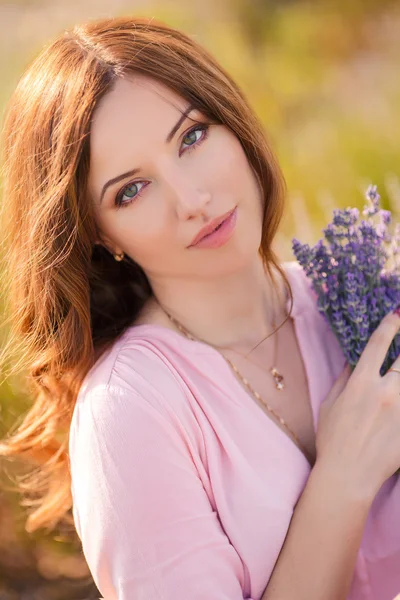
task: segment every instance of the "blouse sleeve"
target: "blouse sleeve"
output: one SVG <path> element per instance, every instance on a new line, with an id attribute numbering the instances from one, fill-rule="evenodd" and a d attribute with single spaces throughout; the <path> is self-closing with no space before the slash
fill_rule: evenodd
<path id="1" fill-rule="evenodd" d="M 70 433 L 70 464 L 72 481 L 73 515 L 85 558 L 95 583 L 105 600 L 243 600 L 243 570 L 239 556 L 223 530 L 216 511 L 212 508 L 184 438 L 173 424 L 151 401 L 151 386 L 148 396 L 133 390 L 104 385 L 93 389 L 76 407 Z"/>

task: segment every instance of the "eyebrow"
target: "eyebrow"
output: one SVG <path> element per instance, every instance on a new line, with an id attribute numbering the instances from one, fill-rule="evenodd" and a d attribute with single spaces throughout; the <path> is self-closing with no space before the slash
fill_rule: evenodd
<path id="1" fill-rule="evenodd" d="M 100 198 L 100 205 L 107 189 L 114 184 L 128 177 L 136 174 L 141 169 L 136 168 L 124 173 L 119 175 L 107 181 L 103 186 Z M 167 136 L 165 141 L 168 143 L 172 140 L 175 134 L 179 129 L 181 125 L 186 119 L 189 114 L 195 107 L 193 104 L 190 104 L 182 114 L 177 122 L 173 127 Z"/>

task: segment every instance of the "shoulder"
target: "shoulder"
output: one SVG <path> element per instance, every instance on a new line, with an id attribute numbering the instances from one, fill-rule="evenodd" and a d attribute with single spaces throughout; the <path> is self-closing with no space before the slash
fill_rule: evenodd
<path id="1" fill-rule="evenodd" d="M 196 365 L 196 356 L 202 351 L 202 347 L 163 327 L 151 325 L 132 326 L 104 353 L 87 374 L 80 388 L 73 415 L 73 428 L 77 428 L 79 422 L 88 419 L 94 423 L 103 423 L 114 419 L 118 420 L 141 418 L 144 409 L 156 419 L 160 419 L 182 435 L 193 426 L 193 417 L 188 400 L 188 389 L 185 383 L 185 374 Z"/>
<path id="2" fill-rule="evenodd" d="M 318 297 L 317 294 L 313 288 L 311 280 L 306 274 L 301 266 L 296 260 L 282 262 L 281 265 L 287 277 L 291 287 L 293 296 L 293 316 L 298 316 L 306 311 L 310 311 L 319 315 L 322 321 L 321 323 L 326 321 L 323 316 L 318 310 L 317 301 Z M 287 307 L 290 308 L 290 297 L 287 300 Z"/>
<path id="3" fill-rule="evenodd" d="M 159 332 L 145 335 L 141 327 L 139 332 L 128 330 L 94 366 L 88 374 L 79 392 L 70 423 L 68 448 L 73 482 L 79 482 L 79 486 L 73 485 L 75 496 L 90 472 L 93 478 L 116 477 L 113 485 L 119 482 L 118 468 L 126 464 L 140 464 L 151 473 L 162 467 L 163 461 L 171 457 L 173 465 L 183 460 L 192 468 L 202 470 L 203 443 L 201 426 L 191 403 L 188 399 L 189 392 L 180 376 L 185 367 L 174 370 L 174 352 L 168 335 Z M 195 364 L 195 351 L 184 352 Z M 157 452 L 161 458 L 152 467 L 151 463 Z M 78 512 L 75 508 L 76 523 L 79 529 Z"/>
<path id="4" fill-rule="evenodd" d="M 331 338 L 337 341 L 327 317 L 319 310 L 318 303 L 318 295 L 314 288 L 310 277 L 307 276 L 300 264 L 296 261 L 283 262 L 282 265 L 288 277 L 289 282 L 291 286 L 293 297 L 293 307 L 292 314 L 295 319 L 299 321 L 303 321 L 323 336 L 327 335 Z M 290 309 L 290 297 L 287 300 L 287 308 Z"/>
<path id="5" fill-rule="evenodd" d="M 318 294 L 313 288 L 311 279 L 307 276 L 300 264 L 296 261 L 291 261 L 282 264 L 287 274 L 292 290 L 294 300 L 292 314 L 303 346 L 303 350 L 318 361 L 319 368 L 321 368 L 321 361 L 323 357 L 330 371 L 325 376 L 336 378 L 344 367 L 345 354 L 326 316 L 318 309 Z M 288 311 L 290 307 L 290 298 L 287 304 Z"/>
<path id="6" fill-rule="evenodd" d="M 177 360 L 193 348 L 186 347 L 185 339 L 179 336 L 177 341 L 175 333 L 158 325 L 149 324 L 149 325 L 135 325 L 128 328 L 124 333 L 96 362 L 87 374 L 81 386 L 79 396 L 86 396 L 99 386 L 111 388 L 120 387 L 127 390 L 138 389 L 144 391 L 149 386 L 154 385 L 156 380 L 165 384 L 173 379 L 170 361 L 173 354 Z"/>

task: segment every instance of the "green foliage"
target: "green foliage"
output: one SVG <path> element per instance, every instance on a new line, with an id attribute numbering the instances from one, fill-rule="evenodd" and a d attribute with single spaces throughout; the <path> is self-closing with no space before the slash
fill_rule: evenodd
<path id="1" fill-rule="evenodd" d="M 400 120 L 397 110 L 400 88 L 397 72 L 400 50 L 397 31 L 400 25 L 400 11 L 393 2 L 370 2 L 361 4 L 340 2 L 298 2 L 270 3 L 266 2 L 258 23 L 263 23 L 263 33 L 256 49 L 248 40 L 250 26 L 242 27 L 242 21 L 236 21 L 222 32 L 211 26 L 207 33 L 210 47 L 245 89 L 253 106 L 262 120 L 281 162 L 288 186 L 290 204 L 292 196 L 303 195 L 312 215 L 316 217 L 315 225 L 320 227 L 323 208 L 320 204 L 321 193 L 332 193 L 338 206 L 363 202 L 359 190 L 372 181 L 383 188 L 384 177 L 398 171 L 400 152 L 398 141 Z M 289 237 L 296 224 L 292 222 L 284 230 Z M 245 18 L 245 8 L 239 11 L 241 18 Z M 255 20 L 249 17 L 250 24 Z"/>

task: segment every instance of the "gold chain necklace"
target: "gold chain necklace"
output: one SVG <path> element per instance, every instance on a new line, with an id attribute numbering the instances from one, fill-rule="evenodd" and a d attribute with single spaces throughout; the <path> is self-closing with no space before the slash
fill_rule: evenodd
<path id="1" fill-rule="evenodd" d="M 274 380 L 275 386 L 278 391 L 285 389 L 284 377 L 278 370 L 274 365 L 267 371 L 250 359 L 248 357 L 261 343 L 270 337 L 275 333 L 277 333 L 276 328 L 276 324 L 275 319 L 272 324 L 273 328 L 273 332 L 261 340 L 250 352 L 245 355 L 234 349 L 234 351 L 250 362 L 255 365 L 266 373 L 267 372 L 271 374 Z M 275 365 L 276 363 L 277 352 L 278 336 L 276 335 L 274 342 L 274 347 L 273 360 L 272 364 Z M 213 346 L 216 348 L 227 349 L 229 350 L 229 348 L 219 347 Z"/>
<path id="2" fill-rule="evenodd" d="M 306 457 L 309 455 L 302 445 L 298 437 L 286 422 L 284 418 L 279 415 L 261 396 L 250 384 L 247 379 L 243 377 L 233 362 L 220 352 L 219 353 L 228 363 L 244 384 L 249 390 L 252 396 L 264 405 L 267 409 L 281 424 L 289 433 L 296 442 L 298 446 Z M 169 312 L 157 301 L 157 302 L 167 316 L 186 337 L 194 341 L 200 341 L 208 345 L 211 345 L 198 338 L 196 338 L 190 334 L 182 324 L 169 314 Z M 282 387 L 277 387 L 281 380 L 276 380 L 273 371 L 276 369 L 273 367 L 270 372 L 273 374 L 276 384 L 277 389 L 282 389 Z M 283 379 L 283 377 L 278 372 L 278 376 Z M 219 347 L 211 346 L 216 349 Z"/>
<path id="3" fill-rule="evenodd" d="M 276 389 L 280 391 L 285 388 L 284 377 L 278 370 L 276 366 L 274 366 L 276 363 L 277 352 L 278 336 L 276 335 L 274 342 L 274 349 L 272 365 L 267 371 L 250 359 L 248 357 L 259 345 L 279 330 L 286 320 L 282 323 L 278 329 L 276 329 L 276 320 L 275 316 L 272 324 L 273 328 L 273 331 L 259 342 L 245 355 L 235 349 L 234 351 L 256 366 L 265 373 L 270 373 L 273 377 Z M 166 314 L 171 321 L 188 337 L 189 333 L 182 325 L 167 312 L 165 308 L 161 306 L 157 299 L 156 300 L 160 307 Z M 218 350 L 230 350 L 229 348 L 220 346 L 212 346 Z M 191 339 L 195 339 L 192 335 Z"/>

